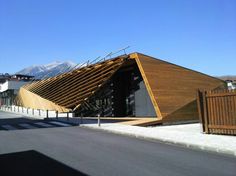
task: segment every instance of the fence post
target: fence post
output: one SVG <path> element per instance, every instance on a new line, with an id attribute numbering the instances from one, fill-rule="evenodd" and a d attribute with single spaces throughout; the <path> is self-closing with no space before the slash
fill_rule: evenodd
<path id="1" fill-rule="evenodd" d="M 203 106 L 203 102 L 202 91 L 198 89 L 197 92 L 197 104 L 198 108 L 199 120 L 202 126 L 203 133 L 204 131 L 205 133 L 205 129 L 204 116 L 203 111 L 204 113 Z"/>
<path id="2" fill-rule="evenodd" d="M 98 126 L 100 127 L 101 126 L 100 121 L 100 114 L 98 114 Z"/>
<path id="3" fill-rule="evenodd" d="M 202 94 L 203 98 L 203 104 L 204 116 L 204 120 L 205 124 L 204 122 L 205 126 L 204 124 L 205 132 L 208 133 L 209 133 L 208 122 L 208 110 L 207 99 L 206 95 L 207 97 L 207 92 L 205 91 L 204 90 Z"/>

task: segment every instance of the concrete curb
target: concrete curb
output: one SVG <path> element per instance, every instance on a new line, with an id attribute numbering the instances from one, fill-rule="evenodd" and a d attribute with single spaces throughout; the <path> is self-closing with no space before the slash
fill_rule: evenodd
<path id="1" fill-rule="evenodd" d="M 105 129 L 101 127 L 89 126 L 83 125 L 79 125 L 82 127 L 97 130 L 104 131 L 112 133 L 117 134 L 134 137 L 142 139 L 150 140 L 154 141 L 158 141 L 167 144 L 174 145 L 182 147 L 190 148 L 191 149 L 205 151 L 213 153 L 222 154 L 227 155 L 232 157 L 236 157 L 236 151 L 230 150 L 224 150 L 214 147 L 204 146 L 195 144 L 191 144 L 184 142 L 178 142 L 166 139 L 155 137 L 150 137 L 143 135 L 138 135 L 133 133 L 127 132 L 123 132 L 109 129 Z"/>

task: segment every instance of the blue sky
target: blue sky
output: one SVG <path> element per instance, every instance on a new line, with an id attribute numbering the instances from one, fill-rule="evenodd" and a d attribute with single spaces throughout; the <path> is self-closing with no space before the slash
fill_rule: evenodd
<path id="1" fill-rule="evenodd" d="M 0 0 L 0 72 L 8 72 L 13 73 L 20 70 L 25 67 L 36 64 L 44 64 L 52 62 L 56 60 L 69 60 L 80 63 L 88 59 L 93 59 L 99 56 L 103 56 L 110 52 L 129 45 L 132 47 L 127 52 L 132 52 L 136 51 L 152 56 L 211 75 L 236 75 L 236 0 L 126 0 L 101 0 L 97 1 L 87 0 Z"/>

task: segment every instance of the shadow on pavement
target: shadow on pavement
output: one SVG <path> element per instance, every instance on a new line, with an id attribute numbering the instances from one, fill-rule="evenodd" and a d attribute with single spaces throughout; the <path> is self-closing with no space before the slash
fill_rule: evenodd
<path id="1" fill-rule="evenodd" d="M 77 117 L 69 118 L 69 119 L 65 117 L 61 117 L 57 118 L 50 117 L 49 119 L 54 120 L 58 120 L 64 122 L 70 123 L 78 125 L 83 124 L 97 124 L 98 122 L 97 118 L 95 117 L 86 117 L 80 118 L 82 117 Z M 128 120 L 120 118 L 121 119 L 115 119 L 117 120 L 111 119 L 105 119 L 104 117 L 99 121 L 102 123 L 115 123 L 119 122 L 128 121 Z"/>
<path id="2" fill-rule="evenodd" d="M 25 117 L 18 117 L 16 118 L 8 118 L 0 119 L 0 125 L 8 124 L 12 124 L 25 123 L 36 122 L 41 120 L 36 119 L 36 120 Z"/>
<path id="3" fill-rule="evenodd" d="M 1 175 L 8 176 L 13 176 L 17 175 L 22 176 L 51 176 L 55 175 L 66 176 L 87 176 L 87 174 L 85 174 L 72 168 L 49 157 L 45 155 L 33 150 L 28 150 L 30 151 L 25 151 L 0 155 L 0 167 L 1 167 L 0 171 Z"/>

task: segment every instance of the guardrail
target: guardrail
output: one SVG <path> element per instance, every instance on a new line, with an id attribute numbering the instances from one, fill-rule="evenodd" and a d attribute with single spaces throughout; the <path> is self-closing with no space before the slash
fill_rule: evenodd
<path id="1" fill-rule="evenodd" d="M 37 109 L 28 108 L 19 106 L 12 105 L 10 106 L 2 105 L 0 108 L 2 111 L 11 112 L 24 115 L 27 116 L 36 118 L 40 119 L 49 118 L 56 118 L 65 117 L 67 118 L 74 117 L 74 113 L 67 112 L 65 113 L 60 113 L 57 111 L 53 111 Z"/>
<path id="2" fill-rule="evenodd" d="M 198 104 L 199 117 L 202 124 L 203 130 L 203 132 L 208 133 L 215 134 L 219 134 L 236 135 L 236 91 L 234 90 L 223 90 L 205 91 L 201 91 L 199 90 L 197 94 Z"/>

